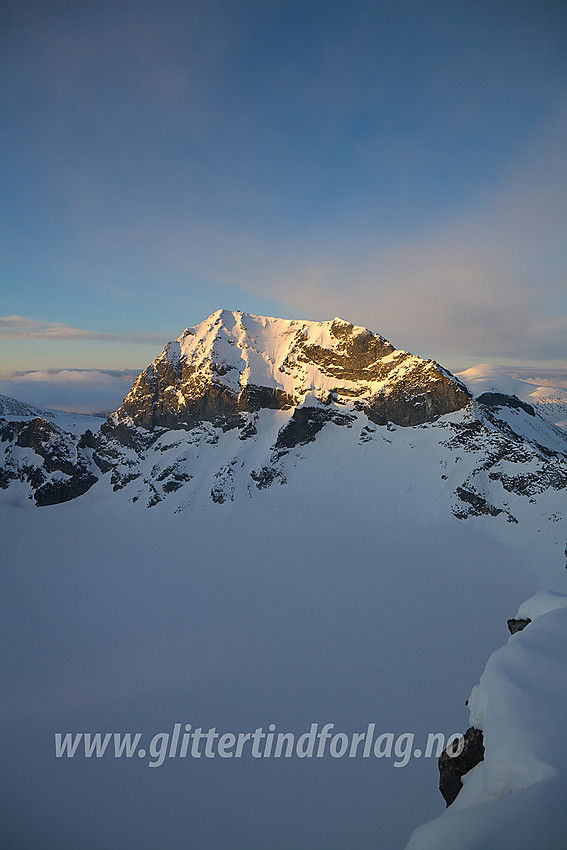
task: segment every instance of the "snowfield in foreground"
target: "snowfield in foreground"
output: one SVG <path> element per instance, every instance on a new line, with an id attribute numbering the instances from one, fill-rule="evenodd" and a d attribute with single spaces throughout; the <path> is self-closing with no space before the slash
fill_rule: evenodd
<path id="1" fill-rule="evenodd" d="M 484 517 L 461 521 L 450 514 L 441 519 L 405 510 L 393 512 L 386 479 L 376 491 L 349 490 L 344 468 L 332 489 L 280 486 L 262 492 L 262 498 L 202 506 L 187 515 L 153 511 L 117 513 L 110 499 L 96 498 L 96 490 L 65 504 L 30 510 L 5 505 L 0 516 L 3 559 L 1 627 L 5 646 L 13 647 L 4 666 L 0 709 L 5 737 L 2 790 L 7 819 L 7 846 L 56 846 L 91 850 L 135 846 L 139 850 L 230 847 L 236 850 L 371 850 L 404 847 L 415 827 L 443 812 L 436 759 L 412 757 L 406 767 L 394 768 L 392 758 L 188 760 L 171 759 L 152 772 L 141 759 L 54 759 L 54 732 L 141 732 L 148 738 L 178 722 L 245 733 L 274 722 L 279 730 L 302 733 L 313 723 L 334 723 L 338 732 L 363 732 L 372 721 L 379 733 L 415 734 L 415 747 L 423 748 L 429 733 L 464 733 L 469 718 L 464 702 L 490 655 L 504 640 L 507 619 L 523 600 L 540 589 L 536 541 L 523 552 L 483 532 Z"/>

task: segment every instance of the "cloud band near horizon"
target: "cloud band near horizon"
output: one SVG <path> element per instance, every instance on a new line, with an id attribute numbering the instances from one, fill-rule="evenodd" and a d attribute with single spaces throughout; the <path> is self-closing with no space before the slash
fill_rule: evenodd
<path id="1" fill-rule="evenodd" d="M 112 334 L 77 328 L 61 322 L 51 322 L 31 317 L 16 315 L 0 316 L 0 339 L 57 340 L 73 340 L 118 341 L 131 342 L 144 344 L 153 342 L 160 343 L 163 339 L 163 335 L 153 334 L 129 335 L 125 334 Z"/>

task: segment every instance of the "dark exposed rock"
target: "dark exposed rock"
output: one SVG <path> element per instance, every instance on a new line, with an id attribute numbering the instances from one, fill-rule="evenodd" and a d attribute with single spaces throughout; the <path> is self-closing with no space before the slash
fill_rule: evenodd
<path id="1" fill-rule="evenodd" d="M 456 492 L 461 500 L 470 504 L 472 508 L 469 512 L 476 516 L 485 515 L 497 516 L 502 513 L 502 509 L 499 509 L 492 505 L 483 497 L 478 494 L 466 489 L 462 487 L 457 487 Z"/>
<path id="2" fill-rule="evenodd" d="M 193 476 L 189 473 L 174 471 L 164 483 L 162 486 L 163 492 L 174 492 L 184 485 L 183 484 L 192 480 Z M 157 480 L 164 480 L 163 474 Z"/>
<path id="3" fill-rule="evenodd" d="M 359 444 L 366 442 L 370 442 L 374 439 L 375 429 L 365 426 L 361 430 L 359 440 Z"/>
<path id="4" fill-rule="evenodd" d="M 104 474 L 114 468 L 114 463 L 103 455 L 109 453 L 104 440 L 100 432 L 95 434 L 88 428 L 81 436 L 77 445 L 78 449 L 92 449 L 92 459 L 98 469 Z M 115 461 L 119 457 L 119 453 L 115 449 L 113 453 Z"/>
<path id="5" fill-rule="evenodd" d="M 84 494 L 97 482 L 98 478 L 94 475 L 86 471 L 79 470 L 67 480 L 53 480 L 45 484 L 35 491 L 35 502 L 40 507 L 62 503 L 73 499 Z"/>
<path id="6" fill-rule="evenodd" d="M 78 448 L 87 448 L 96 449 L 98 446 L 98 440 L 90 429 L 87 429 L 80 437 L 77 444 Z"/>
<path id="7" fill-rule="evenodd" d="M 6 470 L 0 467 L 0 489 L 7 489 L 10 484 L 11 480 L 13 480 L 11 476 L 9 476 Z"/>
<path id="8" fill-rule="evenodd" d="M 467 405 L 471 398 L 464 385 L 432 361 L 421 360 L 404 351 L 398 351 L 381 336 L 336 319 L 329 327 L 329 333 L 336 342 L 329 348 L 309 342 L 305 328 L 301 328 L 294 334 L 289 351 L 279 368 L 282 373 L 292 374 L 302 373 L 299 364 L 312 364 L 323 374 L 337 379 L 337 388 L 326 395 L 323 404 L 340 403 L 370 395 L 369 382 L 394 378 L 391 390 L 359 405 L 375 423 L 382 424 L 392 421 L 402 425 L 414 425 L 429 421 Z M 251 430 L 241 414 L 262 409 L 287 409 L 295 406 L 299 401 L 283 389 L 243 383 L 236 366 L 217 361 L 215 344 L 211 347 L 209 356 L 189 362 L 186 355 L 180 355 L 180 343 L 175 342 L 166 347 L 162 355 L 141 374 L 116 414 L 115 422 L 130 422 L 144 429 L 165 428 L 193 428 L 205 420 L 226 431 L 236 427 Z M 358 387 L 344 386 L 348 381 L 360 383 Z M 221 379 L 230 373 L 229 383 Z M 214 324 L 222 325 L 220 316 Z M 250 337 L 243 347 L 254 341 Z M 237 345 L 233 337 L 228 343 Z"/>
<path id="9" fill-rule="evenodd" d="M 238 394 L 216 379 L 234 368 L 224 368 L 212 362 L 208 364 L 209 371 L 194 368 L 181 360 L 176 366 L 162 359 L 158 359 L 143 372 L 117 412 L 116 421 L 122 421 L 129 417 L 134 425 L 150 430 L 157 428 L 192 428 L 205 420 L 225 430 L 246 426 L 241 413 L 257 411 L 262 408 L 275 409 L 285 409 L 295 405 L 295 399 L 279 388 L 272 388 L 246 384 Z"/>
<path id="10" fill-rule="evenodd" d="M 176 464 L 168 467 L 159 474 L 155 480 L 158 482 L 163 482 L 162 487 L 163 492 L 168 493 L 174 492 L 181 488 L 185 482 L 191 481 L 192 477 L 190 474 L 178 471 Z"/>
<path id="11" fill-rule="evenodd" d="M 530 618 L 512 618 L 507 620 L 507 625 L 509 630 L 512 635 L 518 632 L 523 630 L 530 622 L 532 622 Z"/>
<path id="12" fill-rule="evenodd" d="M 304 445 L 315 440 L 316 436 L 326 423 L 331 421 L 338 425 L 349 425 L 354 418 L 346 414 L 339 413 L 331 409 L 308 407 L 303 408 L 296 408 L 292 416 L 280 430 L 274 448 L 277 450 L 290 449 L 298 445 Z"/>
<path id="13" fill-rule="evenodd" d="M 111 483 L 113 486 L 113 492 L 117 492 L 118 490 L 122 489 L 129 483 L 134 480 L 138 479 L 140 477 L 140 473 L 119 474 L 116 469 L 111 476 Z"/>
<path id="14" fill-rule="evenodd" d="M 462 777 L 483 760 L 484 756 L 483 732 L 471 726 L 462 738 L 456 741 L 442 753 L 439 759 L 439 770 L 440 776 L 439 789 L 448 806 L 455 800 L 463 786 Z M 459 751 L 462 745 L 462 749 L 459 755 L 451 754 Z"/>
<path id="15" fill-rule="evenodd" d="M 240 431 L 239 439 L 244 440 L 249 439 L 257 435 L 257 430 L 256 426 L 253 421 L 249 421 Z"/>
<path id="16" fill-rule="evenodd" d="M 296 400 L 290 395 L 278 388 L 272 388 L 259 386 L 248 384 L 242 390 L 238 398 L 237 406 L 240 411 L 253 412 L 262 409 L 288 409 L 292 407 L 296 404 Z"/>
<path id="17" fill-rule="evenodd" d="M 43 467 L 35 466 L 28 464 L 23 464 L 21 468 L 21 474 L 13 476 L 16 478 L 20 478 L 20 480 L 25 480 L 35 489 L 39 488 L 48 479 L 45 473 Z"/>
<path id="18" fill-rule="evenodd" d="M 506 494 L 501 492 L 503 506 L 501 510 L 490 504 L 476 488 L 475 479 L 480 481 L 481 490 L 485 489 L 486 481 L 500 483 L 504 491 L 525 497 L 533 497 L 550 489 L 561 490 L 567 488 L 567 467 L 564 456 L 559 452 L 542 451 L 540 445 L 512 431 L 506 423 L 498 418 L 490 408 L 486 409 L 475 403 L 466 414 L 475 417 L 472 421 L 452 423 L 448 427 L 451 437 L 440 443 L 453 451 L 457 449 L 478 455 L 479 459 L 475 471 L 455 490 L 461 504 L 452 511 L 457 518 L 465 519 L 470 515 L 478 516 L 485 514 L 496 516 L 499 511 L 505 513 L 509 523 L 518 522 L 506 509 Z M 498 490 L 489 485 L 489 492 L 498 498 Z"/>
<path id="19" fill-rule="evenodd" d="M 355 404 L 356 409 L 363 409 L 370 420 L 381 426 L 391 422 L 404 426 L 417 425 L 435 420 L 440 416 L 461 409 L 470 403 L 472 397 L 463 384 L 432 361 L 418 360 L 406 351 L 397 352 L 391 344 L 378 335 L 366 330 L 360 332 L 347 323 L 335 321 L 330 329 L 333 336 L 343 340 L 342 345 L 333 351 L 314 345 L 299 344 L 303 354 L 297 359 L 315 363 L 324 374 L 340 379 L 362 383 L 358 388 L 338 387 L 335 393 L 356 399 L 368 394 L 369 388 L 364 386 L 364 382 L 385 380 L 394 377 L 392 385 L 365 403 Z M 398 373 L 401 366 L 405 370 L 401 379 Z"/>
<path id="20" fill-rule="evenodd" d="M 223 312 L 166 347 L 160 356 L 142 372 L 117 413 L 110 416 L 97 432 L 87 430 L 79 440 L 49 421 L 49 413 L 19 422 L 0 421 L 0 440 L 32 450 L 23 454 L 6 448 L 0 476 L 0 488 L 7 488 L 12 480 L 27 481 L 42 503 L 76 493 L 107 472 L 112 490 L 119 490 L 139 477 L 143 479 L 131 489 L 155 502 L 190 479 L 201 448 L 223 441 L 223 432 L 237 428 L 240 441 L 254 438 L 265 422 L 269 428 L 287 418 L 265 458 L 255 459 L 256 468 L 245 479 L 245 491 L 252 493 L 251 477 L 259 490 L 284 479 L 277 460 L 292 449 L 313 442 L 328 422 L 349 427 L 356 418 L 359 443 L 389 441 L 378 425 L 393 431 L 400 427 L 444 428 L 442 445 L 454 452 L 455 464 L 464 452 L 479 453 L 466 480 L 460 479 L 453 512 L 456 517 L 505 514 L 509 522 L 517 522 L 509 512 L 506 491 L 529 497 L 549 489 L 567 487 L 567 466 L 561 454 L 542 447 L 521 433 L 525 415 L 508 416 L 513 426 L 498 412 L 505 406 L 534 416 L 533 407 L 502 393 L 485 393 L 474 403 L 464 385 L 432 360 L 425 360 L 395 348 L 383 337 L 339 319 L 313 327 L 310 323 L 281 321 L 270 331 L 271 319 Z M 233 498 L 243 479 L 232 477 L 232 463 L 218 471 L 210 497 L 219 503 Z M 289 418 L 260 416 L 262 410 L 290 410 Z M 447 420 L 439 417 L 465 407 L 462 415 Z M 562 441 L 549 439 L 551 447 Z"/>
<path id="21" fill-rule="evenodd" d="M 175 492 L 183 486 L 183 482 L 175 479 L 171 479 L 163 484 L 163 492 L 168 493 Z"/>
<path id="22" fill-rule="evenodd" d="M 381 337 L 366 330 L 357 332 L 347 323 L 334 321 L 330 329 L 331 334 L 343 342 L 336 350 L 330 350 L 314 345 L 300 344 L 303 356 L 298 358 L 315 363 L 323 373 L 336 378 L 355 382 L 382 381 L 394 376 L 394 383 L 382 393 L 375 396 L 367 403 L 356 406 L 365 411 L 369 419 L 379 425 L 384 425 L 390 421 L 403 426 L 416 425 L 431 421 L 442 415 L 461 409 L 470 403 L 471 395 L 463 384 L 432 361 L 416 360 L 409 352 L 396 351 L 392 345 Z M 361 386 L 353 389 L 342 387 L 336 391 L 343 395 L 357 398 L 368 392 Z M 405 369 L 402 380 L 397 373 L 400 367 Z"/>
<path id="23" fill-rule="evenodd" d="M 132 449 L 137 452 L 141 453 L 155 442 L 159 435 L 160 431 L 152 432 L 144 431 L 125 422 L 117 421 L 114 414 L 100 427 L 100 434 L 108 439 L 107 441 L 98 443 L 98 452 L 107 456 L 118 456 L 118 452 L 109 445 L 108 441 L 115 442 L 124 447 Z"/>
<path id="24" fill-rule="evenodd" d="M 336 338 L 342 340 L 342 344 L 335 350 L 327 349 L 320 346 L 299 341 L 299 347 L 302 353 L 297 359 L 316 364 L 324 374 L 350 381 L 359 381 L 382 380 L 392 368 L 392 363 L 384 364 L 381 359 L 395 351 L 394 346 L 378 335 L 366 330 L 358 333 L 353 333 L 353 325 L 334 321 L 329 331 Z M 406 353 L 400 352 L 401 358 Z"/>
<path id="25" fill-rule="evenodd" d="M 389 390 L 374 397 L 371 402 L 363 407 L 365 413 L 372 422 L 379 425 L 386 425 L 389 421 L 401 426 L 413 426 L 433 421 L 443 415 L 466 407 L 472 401 L 469 393 L 457 381 L 440 372 L 432 376 L 429 371 L 415 374 L 401 385 L 396 385 Z"/>
<path id="26" fill-rule="evenodd" d="M 236 427 L 242 423 L 238 402 L 238 396 L 223 385 L 212 380 L 205 384 L 195 386 L 190 396 L 185 386 L 185 403 L 181 403 L 172 386 L 168 385 L 167 390 L 162 391 L 163 375 L 158 374 L 158 367 L 151 366 L 143 373 L 134 389 L 125 400 L 115 416 L 119 420 L 125 416 L 129 416 L 135 425 L 152 431 L 156 427 L 169 429 L 194 427 L 202 421 L 208 421 L 226 430 Z"/>
<path id="27" fill-rule="evenodd" d="M 16 440 L 16 445 L 25 448 L 32 448 L 34 452 L 44 459 L 46 470 L 50 472 L 59 470 L 68 475 L 73 475 L 75 468 L 75 454 L 71 443 L 57 426 L 41 418 L 36 418 L 24 423 L 19 423 L 23 426 L 19 429 Z"/>
<path id="28" fill-rule="evenodd" d="M 15 421 L 7 422 L 1 419 L 0 424 L 0 439 L 2 442 L 11 441 L 15 438 L 14 437 L 18 432 L 20 428 L 24 423 Z"/>
<path id="29" fill-rule="evenodd" d="M 218 483 L 214 485 L 211 490 L 210 497 L 216 504 L 221 504 L 227 501 L 233 501 L 235 492 L 233 476 L 233 467 L 237 464 L 235 459 L 227 465 L 218 470 L 214 476 Z"/>
<path id="30" fill-rule="evenodd" d="M 494 426 L 501 435 L 520 446 L 524 444 L 526 438 L 522 428 L 522 417 L 517 417 L 517 422 L 506 421 L 500 413 L 503 406 L 523 411 L 531 417 L 537 417 L 538 415 L 532 406 L 521 401 L 514 396 L 508 396 L 495 393 L 491 394 L 485 394 L 476 400 L 475 405 L 488 395 L 507 400 L 507 405 L 496 404 L 492 406 L 486 404 L 478 404 L 480 417 Z M 530 437 L 530 446 L 536 449 L 539 455 L 552 459 L 559 458 L 567 459 L 567 442 L 564 431 L 548 422 L 545 427 L 548 437 L 553 436 L 553 444 L 545 444 Z M 544 423 L 540 419 L 540 427 Z"/>
<path id="31" fill-rule="evenodd" d="M 334 400 L 340 403 L 341 398 L 351 398 L 355 399 L 365 395 L 367 393 L 367 389 L 364 385 L 357 387 L 352 387 L 338 386 L 335 388 L 329 401 Z"/>
<path id="32" fill-rule="evenodd" d="M 493 480 L 499 480 L 506 491 L 525 496 L 531 496 L 541 493 L 550 488 L 557 490 L 567 489 L 567 468 L 556 463 L 544 461 L 536 472 L 522 473 L 513 476 L 507 475 L 500 471 L 494 472 L 488 476 Z"/>
<path id="33" fill-rule="evenodd" d="M 510 408 L 521 409 L 531 416 L 536 416 L 533 406 L 518 399 L 515 395 L 511 395 L 495 392 L 486 392 L 477 397 L 476 401 L 490 408 L 497 408 L 505 406 Z"/>
<path id="34" fill-rule="evenodd" d="M 104 474 L 109 471 L 113 468 L 113 464 L 109 462 L 95 453 L 93 456 L 93 460 L 97 467 L 98 467 L 102 474 Z"/>
<path id="35" fill-rule="evenodd" d="M 221 485 L 215 485 L 211 490 L 210 496 L 213 502 L 218 504 L 222 504 L 226 501 L 230 499 L 230 494 L 229 496 Z"/>
<path id="36" fill-rule="evenodd" d="M 262 466 L 260 470 L 253 470 L 250 472 L 250 476 L 256 483 L 257 489 L 265 489 L 271 485 L 275 480 L 279 480 L 281 484 L 287 483 L 286 479 L 282 471 L 274 467 Z"/>

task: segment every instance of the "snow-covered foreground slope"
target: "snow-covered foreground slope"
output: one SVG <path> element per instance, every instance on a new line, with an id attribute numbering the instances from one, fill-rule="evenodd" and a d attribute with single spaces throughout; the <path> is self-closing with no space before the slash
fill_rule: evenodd
<path id="1" fill-rule="evenodd" d="M 80 500 L 32 511 L 5 506 L 2 513 L 2 629 L 9 652 L 2 674 L 3 772 L 6 846 L 58 846 L 94 850 L 135 846 L 139 850 L 231 847 L 240 850 L 335 850 L 403 847 L 415 825 L 439 815 L 445 805 L 437 790 L 437 759 L 411 757 L 407 766 L 394 768 L 394 758 L 171 760 L 153 771 L 144 759 L 55 759 L 54 732 L 142 732 L 146 741 L 157 732 L 170 732 L 176 722 L 231 732 L 249 732 L 272 723 L 283 732 L 305 733 L 313 723 L 334 723 L 336 730 L 351 735 L 374 723 L 377 733 L 414 734 L 416 748 L 423 749 L 428 734 L 464 732 L 467 716 L 464 701 L 490 653 L 502 643 L 506 618 L 541 585 L 536 545 L 522 553 L 484 534 L 481 518 L 433 520 L 427 510 L 411 511 L 422 499 L 419 480 L 396 484 L 385 476 L 379 487 L 351 487 L 359 472 L 333 466 L 324 448 L 318 463 L 330 462 L 324 479 L 264 490 L 263 498 L 196 507 L 187 515 L 145 510 L 117 515 L 108 499 L 98 498 L 95 487 Z M 400 510 L 402 487 L 416 488 L 416 499 Z M 556 587 L 565 590 L 563 566 L 555 571 Z"/>
<path id="2" fill-rule="evenodd" d="M 529 850 L 536 847 L 546 850 L 558 850 L 567 844 L 567 811 L 565 805 L 565 788 L 567 780 L 567 738 L 565 732 L 565 709 L 567 705 L 567 677 L 565 667 L 567 652 L 567 595 L 540 592 L 519 607 L 518 617 L 532 621 L 521 631 L 511 636 L 506 646 L 493 653 L 480 680 L 469 698 L 470 725 L 483 731 L 485 758 L 463 777 L 463 787 L 457 798 L 440 818 L 416 830 L 406 850 Z"/>

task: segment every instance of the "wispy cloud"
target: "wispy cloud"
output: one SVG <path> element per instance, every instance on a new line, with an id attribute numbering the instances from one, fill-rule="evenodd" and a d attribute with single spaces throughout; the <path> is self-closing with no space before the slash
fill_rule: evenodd
<path id="1" fill-rule="evenodd" d="M 143 343 L 164 342 L 163 336 L 155 334 L 135 335 L 120 335 L 103 333 L 74 327 L 65 323 L 49 322 L 39 319 L 17 315 L 0 317 L 0 339 L 70 340 L 91 340 L 136 342 Z"/>
<path id="2" fill-rule="evenodd" d="M 115 340 L 121 338 L 114 335 L 105 334 L 73 327 L 64 323 L 52 323 L 34 318 L 16 315 L 0 317 L 0 338 L 5 339 L 17 338 L 24 339 L 54 339 L 65 340 L 88 339 Z"/>
<path id="3" fill-rule="evenodd" d="M 535 367 L 517 367 L 503 367 L 503 370 L 512 377 L 521 379 L 539 386 L 559 387 L 567 390 L 567 368 L 559 369 L 542 370 Z"/>

